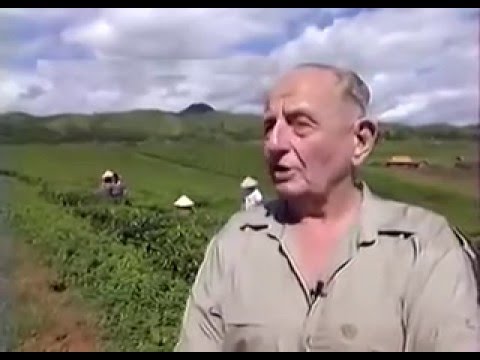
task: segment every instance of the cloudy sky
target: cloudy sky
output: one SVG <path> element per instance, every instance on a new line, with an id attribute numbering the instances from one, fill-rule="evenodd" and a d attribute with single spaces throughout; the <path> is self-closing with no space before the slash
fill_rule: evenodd
<path id="1" fill-rule="evenodd" d="M 408 123 L 424 123 L 442 121 L 459 124 L 477 122 L 479 110 L 479 9 L 169 9 L 0 9 L 0 111 L 24 111 L 41 115 L 65 112 L 81 112 L 85 113 L 139 108 L 179 110 L 194 102 L 207 102 L 216 108 L 236 112 L 259 112 L 263 92 L 280 72 L 301 62 L 316 61 L 348 66 L 358 71 L 370 84 L 373 91 L 372 113 L 386 121 L 400 121 Z"/>

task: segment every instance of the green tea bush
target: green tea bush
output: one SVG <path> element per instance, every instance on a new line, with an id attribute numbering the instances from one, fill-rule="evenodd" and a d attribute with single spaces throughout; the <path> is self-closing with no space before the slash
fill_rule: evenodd
<path id="1" fill-rule="evenodd" d="M 189 283 L 193 280 L 197 269 L 203 257 L 203 250 L 211 235 L 220 224 L 222 220 L 221 218 L 214 218 L 203 212 L 197 212 L 188 217 L 182 217 L 177 214 L 163 210 L 153 210 L 131 207 L 77 207 L 71 212 L 76 216 L 88 221 L 95 230 L 106 234 L 119 243 L 126 245 L 132 245 L 142 249 L 151 258 L 153 263 L 162 270 L 168 271 Z"/>
<path id="2" fill-rule="evenodd" d="M 28 198 L 27 205 L 14 205 L 12 217 L 15 227 L 21 230 L 31 244 L 41 250 L 48 262 L 57 270 L 60 283 L 81 289 L 85 298 L 98 307 L 100 324 L 106 332 L 108 350 L 135 351 L 171 351 L 176 341 L 188 292 L 202 258 L 206 246 L 211 236 L 224 220 L 220 217 L 212 217 L 206 209 L 184 216 L 158 206 L 137 204 L 133 206 L 108 204 L 85 198 L 82 194 L 74 191 L 52 191 L 48 185 L 35 188 L 23 184 L 21 196 Z"/>

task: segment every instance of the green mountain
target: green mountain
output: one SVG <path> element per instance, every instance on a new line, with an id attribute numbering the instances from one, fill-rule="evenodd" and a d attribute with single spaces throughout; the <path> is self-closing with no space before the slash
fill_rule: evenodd
<path id="1" fill-rule="evenodd" d="M 92 141 L 103 142 L 118 141 L 135 142 L 153 139 L 177 140 L 184 139 L 253 141 L 261 139 L 262 133 L 262 124 L 260 116 L 248 114 L 235 114 L 219 111 L 207 104 L 196 103 L 177 113 L 158 110 L 137 110 L 121 112 L 110 112 L 94 114 L 60 114 L 48 116 L 35 116 L 20 112 L 13 112 L 0 114 L 0 143 L 26 143 L 33 142 L 48 143 L 71 142 L 87 142 Z M 458 127 L 442 123 L 414 127 L 396 123 L 383 123 L 379 125 L 383 138 L 402 138 L 417 137 L 442 139 L 449 138 L 479 138 L 479 125 L 473 125 Z"/>

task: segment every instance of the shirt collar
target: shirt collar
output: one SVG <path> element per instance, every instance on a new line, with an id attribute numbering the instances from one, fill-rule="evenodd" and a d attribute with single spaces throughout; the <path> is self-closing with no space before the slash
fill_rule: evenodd
<path id="1" fill-rule="evenodd" d="M 378 230 L 382 223 L 386 221 L 388 216 L 388 210 L 386 213 L 384 210 L 383 200 L 372 193 L 368 186 L 365 182 L 360 182 L 358 185 L 362 193 L 362 201 L 360 215 L 360 234 L 356 238 L 356 247 L 368 244 L 374 243 L 377 239 Z M 256 211 L 248 213 L 242 225 L 253 228 L 264 229 L 269 237 L 279 240 L 284 233 L 286 225 L 288 227 L 286 202 L 278 199 L 265 203 L 260 213 Z"/>

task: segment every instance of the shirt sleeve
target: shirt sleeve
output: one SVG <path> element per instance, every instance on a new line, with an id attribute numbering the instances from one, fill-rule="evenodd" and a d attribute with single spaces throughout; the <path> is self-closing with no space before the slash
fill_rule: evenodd
<path id="1" fill-rule="evenodd" d="M 221 351 L 223 340 L 223 323 L 221 307 L 221 300 L 223 273 L 223 267 L 217 240 L 216 236 L 208 246 L 202 263 L 198 271 L 197 276 L 190 292 L 183 318 L 179 339 L 174 349 L 175 352 L 214 352 Z"/>
<path id="2" fill-rule="evenodd" d="M 260 191 L 258 190 L 257 189 L 255 199 L 257 203 L 261 203 L 263 201 L 263 197 Z"/>
<path id="3" fill-rule="evenodd" d="M 441 251 L 431 249 L 420 256 L 416 270 L 412 278 L 407 305 L 408 313 L 406 326 L 407 338 L 407 349 L 416 352 L 480 352 L 480 314 L 478 300 L 478 291 L 473 260 L 465 250 L 450 227 L 444 226 L 432 241 L 442 243 L 453 243 L 457 245 Z"/>

